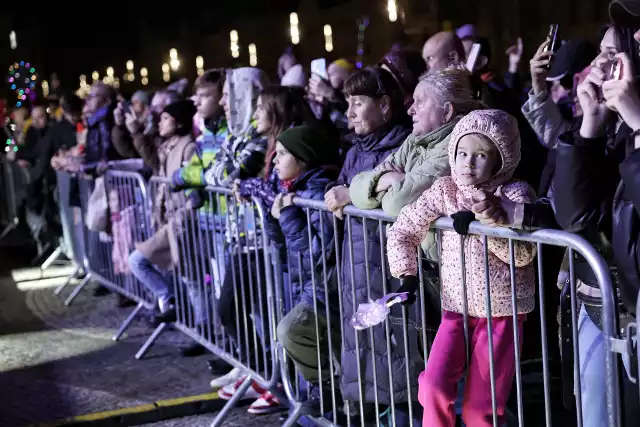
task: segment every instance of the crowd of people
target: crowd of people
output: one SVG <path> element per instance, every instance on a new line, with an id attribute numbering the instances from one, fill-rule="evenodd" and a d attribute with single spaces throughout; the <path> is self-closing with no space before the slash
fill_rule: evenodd
<path id="1" fill-rule="evenodd" d="M 487 337 L 491 332 L 495 367 L 495 408 L 499 425 L 503 425 L 516 368 L 514 353 L 524 351 L 537 334 L 527 334 L 527 315 L 535 309 L 535 244 L 488 238 L 486 263 L 482 237 L 466 235 L 471 221 L 516 229 L 557 228 L 584 236 L 607 259 L 616 288 L 621 334 L 635 318 L 640 279 L 638 240 L 640 221 L 640 88 L 635 80 L 640 68 L 640 0 L 613 0 L 610 6 L 611 24 L 600 32 L 599 48 L 584 38 L 542 42 L 530 62 L 530 85 L 519 67 L 523 49 L 521 40 L 509 49 L 509 70 L 502 75 L 493 70 L 491 44 L 469 25 L 428 38 L 421 53 L 396 47 L 376 64 L 359 70 L 346 58 L 329 64 L 326 75 L 308 74 L 290 51 L 280 57 L 277 85 L 260 68 L 210 69 L 198 78 L 189 97 L 185 82 L 151 93 L 139 91 L 126 101 L 107 84 L 94 83 L 85 102 L 72 94 L 62 95 L 58 117 L 47 118 L 45 107 L 32 107 L 30 125 L 14 161 L 29 176 L 29 194 L 54 194 L 57 170 L 103 174 L 113 160 L 139 159 L 143 174 L 169 179 L 166 190 L 157 192 L 152 215 L 154 235 L 123 255 L 126 267 L 158 300 L 153 324 L 176 320 L 174 286 L 165 273 L 182 262 L 175 231 L 184 208 L 205 215 L 223 212 L 206 192 L 207 187 L 229 187 L 238 201 L 258 199 L 268 213 L 263 230 L 280 255 L 293 295 L 290 309 L 277 326 L 277 338 L 309 385 L 311 403 L 331 385 L 317 374 L 334 365 L 341 400 L 395 405 L 399 415 L 411 396 L 419 397 L 424 426 L 454 426 L 459 383 L 465 376 L 461 418 L 469 427 L 494 425 Z M 602 329 L 602 303 L 596 276 L 584 258 L 549 250 L 544 258 L 547 308 L 560 306 L 560 338 L 549 338 L 549 355 L 571 400 L 574 394 L 571 321 L 577 315 L 582 417 L 584 426 L 607 426 L 605 352 L 609 351 Z M 407 293 L 406 306 L 415 303 L 417 293 L 426 295 L 426 322 L 434 332 L 426 371 L 421 351 L 388 350 L 384 328 L 372 328 L 373 340 L 359 339 L 350 322 L 359 304 L 394 291 Z M 235 310 L 247 310 L 248 301 L 231 302 L 238 284 L 228 272 L 242 270 L 242 259 L 229 255 L 216 275 L 221 291 L 215 302 L 219 319 L 209 319 L 201 308 L 206 295 L 188 292 L 198 323 L 217 321 L 239 336 Z M 635 425 L 640 406 L 637 388 L 626 373 L 637 378 L 637 364 L 627 355 L 622 376 L 624 425 Z M 249 412 L 261 415 L 283 407 L 277 397 L 255 383 L 243 396 L 254 399 Z M 242 370 L 230 369 L 210 382 L 222 398 L 230 399 L 245 381 Z M 379 223 L 343 214 L 348 204 L 364 210 L 380 209 L 397 220 L 388 231 Z M 56 202 L 48 197 L 31 197 L 25 209 L 30 217 L 51 216 Z M 440 248 L 429 226 L 442 216 L 453 217 L 455 230 L 443 232 Z M 579 313 L 571 312 L 569 265 L 575 263 Z M 295 205 L 294 198 L 324 201 L 327 211 L 307 211 Z M 214 233 L 210 237 L 222 254 L 230 249 L 227 240 Z M 206 348 L 197 343 L 183 350 L 184 357 L 203 354 Z M 511 260 L 515 265 L 516 307 L 512 307 Z M 490 268 L 490 305 L 486 300 L 485 265 Z M 475 44 L 479 46 L 478 58 L 470 67 L 466 61 Z M 121 209 L 112 206 L 111 229 L 115 231 Z M 14 122 L 24 123 L 24 109 L 13 112 Z M 409 326 L 408 339 L 418 342 L 418 329 Z M 226 366 L 221 360 L 210 361 L 216 373 Z M 469 316 L 467 344 L 464 339 L 464 312 Z M 549 309 L 547 324 L 556 324 L 556 311 Z M 420 289 L 419 275 L 432 278 Z M 329 315 L 340 327 L 328 330 Z M 465 236 L 464 259 L 461 255 L 460 235 Z M 314 284 L 325 278 L 328 292 Z M 74 205 L 74 189 L 69 188 L 69 202 Z M 460 282 L 467 283 L 467 294 L 461 294 Z M 415 257 L 420 244 L 425 259 Z M 340 299 L 342 312 L 332 312 Z M 514 328 L 521 338 L 517 349 Z"/>

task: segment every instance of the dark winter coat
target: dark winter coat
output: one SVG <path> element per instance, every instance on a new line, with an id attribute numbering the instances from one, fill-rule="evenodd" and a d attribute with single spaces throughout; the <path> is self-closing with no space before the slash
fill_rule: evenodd
<path id="1" fill-rule="evenodd" d="M 396 403 L 409 400 L 404 350 L 402 326 L 392 324 L 391 331 L 390 353 L 388 353 L 385 326 L 379 326 L 364 332 L 356 332 L 350 321 L 359 304 L 380 298 L 384 295 L 384 282 L 388 293 L 400 285 L 392 280 L 379 233 L 385 234 L 385 230 L 380 228 L 378 221 L 352 218 L 344 226 L 341 260 L 341 280 L 340 284 L 343 312 L 343 345 L 341 361 L 341 389 L 344 400 L 361 401 L 358 378 L 358 365 L 363 379 L 363 401 L 374 402 L 374 358 L 379 402 L 383 404 L 390 404 L 391 388 L 389 384 L 389 360 L 391 360 L 394 399 Z M 401 124 L 393 127 L 387 126 L 367 136 L 355 138 L 353 147 L 348 152 L 337 184 L 349 186 L 356 174 L 373 169 L 396 151 L 410 134 L 410 129 Z M 418 330 L 409 326 L 410 360 L 415 362 L 410 367 L 412 398 L 417 396 L 417 376 L 424 366 L 416 350 Z M 373 334 L 374 350 L 371 346 L 371 334 Z"/>
<path id="2" fill-rule="evenodd" d="M 293 296 L 292 306 L 302 302 L 314 307 L 314 282 L 316 287 L 315 294 L 319 305 L 325 304 L 327 300 L 337 303 L 336 293 L 336 277 L 335 236 L 332 215 L 325 211 L 310 209 L 308 216 L 306 209 L 295 206 L 289 206 L 282 209 L 279 220 L 268 214 L 267 233 L 271 242 L 279 251 L 283 265 L 288 273 Z M 321 167 L 310 170 L 295 180 L 289 192 L 300 198 L 315 200 L 323 200 L 326 187 L 337 178 L 338 169 Z M 326 277 L 329 294 L 328 299 L 325 292 L 324 281 Z"/>

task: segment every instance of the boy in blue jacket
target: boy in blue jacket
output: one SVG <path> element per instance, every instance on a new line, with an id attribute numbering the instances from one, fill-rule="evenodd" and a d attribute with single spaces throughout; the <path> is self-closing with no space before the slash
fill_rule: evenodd
<path id="1" fill-rule="evenodd" d="M 274 161 L 274 169 L 278 175 L 282 192 L 274 200 L 267 226 L 267 232 L 272 243 L 279 249 L 287 269 L 293 297 L 291 310 L 277 326 L 277 337 L 306 380 L 316 384 L 321 380 L 326 383 L 331 377 L 329 361 L 333 356 L 329 354 L 328 343 L 331 338 L 334 352 L 339 352 L 340 322 L 331 322 L 331 337 L 328 330 L 328 307 L 337 307 L 336 287 L 335 236 L 332 216 L 330 212 L 311 209 L 307 210 L 292 204 L 294 197 L 323 201 L 326 187 L 337 178 L 340 170 L 337 166 L 339 157 L 338 145 L 322 132 L 309 126 L 299 126 L 285 131 L 278 139 Z M 319 374 L 318 357 L 318 346 L 321 355 L 320 359 L 321 379 Z M 320 336 L 316 337 L 316 320 Z"/>

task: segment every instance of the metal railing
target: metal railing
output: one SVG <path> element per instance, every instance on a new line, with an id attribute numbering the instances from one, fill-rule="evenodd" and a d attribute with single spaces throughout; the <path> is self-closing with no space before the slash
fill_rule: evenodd
<path id="1" fill-rule="evenodd" d="M 294 425 L 303 415 L 321 424 L 382 425 L 379 414 L 388 412 L 391 425 L 399 425 L 399 416 L 406 415 L 403 425 L 417 425 L 421 407 L 416 402 L 417 370 L 426 369 L 430 346 L 429 329 L 425 316 L 428 303 L 425 292 L 433 281 L 420 269 L 421 291 L 416 304 L 391 313 L 384 323 L 365 331 L 357 331 L 349 324 L 349 320 L 359 304 L 375 300 L 399 287 L 399 283 L 389 275 L 386 260 L 386 227 L 394 221 L 380 211 L 363 211 L 348 205 L 344 212 L 346 216 L 343 232 L 335 218 L 306 223 L 308 231 L 325 235 L 318 227 L 332 227 L 333 242 L 323 241 L 319 252 L 308 254 L 310 265 L 322 264 L 321 272 L 313 277 L 311 285 L 314 296 L 322 288 L 327 292 L 327 264 L 346 267 L 352 271 L 336 270 L 339 293 L 335 301 L 327 302 L 323 307 L 313 306 L 317 354 L 334 352 L 330 341 L 322 340 L 322 327 L 317 318 L 325 317 L 328 331 L 334 328 L 327 308 L 338 306 L 342 323 L 342 365 L 338 371 L 330 362 L 323 367 L 318 356 L 318 371 L 313 385 L 320 394 L 319 399 L 308 404 L 313 397 L 300 392 L 298 370 L 293 374 L 287 371 L 292 363 L 287 351 L 281 352 L 282 381 L 293 410 L 284 426 Z M 472 223 L 468 237 L 460 237 L 461 283 L 460 292 L 466 302 L 469 283 L 465 283 L 465 258 L 470 259 L 464 243 L 473 238 L 479 239 L 483 248 L 484 306 L 491 307 L 491 282 L 489 238 L 505 239 L 509 255 L 509 275 L 514 349 L 520 348 L 523 337 L 519 325 L 517 290 L 514 246 L 521 242 L 528 242 L 537 252 L 537 292 L 540 309 L 544 399 L 544 423 L 549 427 L 552 422 L 551 384 L 545 300 L 545 281 L 543 275 L 544 245 L 565 247 L 569 250 L 572 311 L 571 327 L 573 340 L 575 395 L 578 425 L 583 426 L 577 313 L 580 304 L 576 295 L 576 280 L 573 262 L 574 253 L 580 254 L 593 269 L 602 293 L 603 315 L 603 331 L 606 341 L 616 338 L 616 302 L 608 267 L 598 252 L 580 236 L 557 230 L 541 230 L 531 233 L 520 232 L 504 228 L 492 228 Z M 619 425 L 620 413 L 618 358 L 607 352 L 605 359 L 607 386 L 602 395 L 606 401 L 609 425 Z M 506 401 L 497 403 L 495 352 L 491 313 L 489 308 L 488 337 L 490 386 L 483 393 L 491 398 L 491 410 L 493 426 L 499 426 Z M 516 403 L 509 425 L 525 425 L 526 414 L 524 410 L 520 352 L 513 353 Z M 297 199 L 293 202 L 304 210 L 307 220 L 315 213 L 328 211 L 324 202 Z M 434 225 L 441 254 L 443 233 L 453 233 L 452 219 L 440 218 Z M 281 322 L 288 309 L 283 297 L 286 292 L 281 286 L 276 286 L 278 318 Z M 468 308 L 466 303 L 463 312 L 468 368 L 471 351 Z M 356 360 L 349 360 L 349 354 L 345 354 L 345 342 L 355 344 Z M 342 379 L 343 409 L 336 397 L 336 383 Z M 380 261 L 377 280 L 370 264 L 375 257 Z M 357 377 L 357 384 L 345 384 L 344 376 Z M 366 260 L 365 267 L 355 274 L 355 263 Z M 330 378 L 329 387 L 322 387 L 323 378 Z M 335 244 L 334 253 L 327 255 L 331 244 Z M 404 382 L 402 391 L 392 388 Z M 416 334 L 420 336 L 421 344 L 414 341 Z M 354 252 L 354 240 L 359 242 Z M 312 259 L 319 254 L 323 259 Z"/>
<path id="2" fill-rule="evenodd" d="M 159 222 L 150 220 L 159 207 L 169 207 L 173 265 L 173 298 L 177 317 L 173 326 L 246 375 L 241 385 L 212 425 L 220 426 L 254 381 L 291 408 L 285 426 L 294 425 L 303 417 L 319 425 L 419 425 L 422 408 L 417 402 L 421 371 L 425 371 L 438 326 L 429 319 L 442 279 L 416 247 L 421 286 L 415 305 L 391 307 L 390 315 L 381 324 L 360 332 L 352 327 L 350 320 L 360 304 L 376 300 L 400 287 L 399 281 L 391 277 L 386 255 L 387 229 L 394 221 L 380 210 L 364 211 L 347 205 L 344 222 L 331 215 L 322 201 L 294 199 L 304 226 L 296 228 L 295 242 L 286 235 L 270 238 L 278 225 L 258 200 L 237 201 L 228 188 L 210 188 L 171 192 L 166 179 L 153 178 L 147 186 L 139 174 L 109 171 L 104 181 L 108 192 L 118 201 L 120 217 L 130 215 L 126 252 L 158 231 Z M 440 256 L 443 248 L 460 258 L 462 307 L 465 372 L 471 366 L 474 349 L 469 346 L 477 319 L 469 315 L 469 300 L 487 308 L 486 354 L 489 366 L 486 387 L 480 395 L 491 396 L 488 409 L 492 425 L 524 425 L 529 416 L 522 397 L 525 393 L 519 349 L 523 341 L 537 338 L 522 335 L 522 313 L 519 294 L 522 265 L 516 266 L 516 252 L 523 244 L 538 257 L 530 259 L 531 286 L 536 288 L 537 302 L 540 306 L 540 330 L 545 426 L 552 424 L 551 380 L 545 298 L 544 257 L 546 245 L 568 248 L 570 261 L 571 327 L 577 425 L 583 425 L 576 282 L 573 259 L 579 253 L 594 271 L 602 296 L 603 330 L 605 341 L 618 347 L 616 301 L 607 263 L 587 241 L 577 235 L 555 230 L 541 230 L 531 233 L 471 224 L 468 237 L 453 235 L 452 220 L 443 217 L 433 224 Z M 69 303 L 92 277 L 112 290 L 137 301 L 138 305 L 116 334 L 117 339 L 142 307 L 155 308 L 156 295 L 129 274 L 116 274 L 112 256 L 114 239 L 85 228 L 85 267 L 90 275 L 70 294 Z M 608 425 L 620 426 L 619 361 L 612 351 L 605 352 L 606 387 L 601 396 L 607 407 Z M 492 319 L 493 266 L 503 263 L 510 315 Z M 498 372 L 502 358 L 497 327 L 507 331 L 513 375 L 503 379 Z M 142 358 L 170 323 L 161 323 L 135 357 Z M 80 178 L 84 214 L 94 180 Z M 496 239 L 501 239 L 507 258 L 501 261 L 490 251 Z M 468 262 L 479 269 L 483 283 L 469 283 Z M 193 191 L 198 191 L 205 206 L 193 210 Z M 483 254 L 477 259 L 466 249 L 471 241 Z M 506 408 L 505 393 L 515 395 L 515 405 Z M 515 388 L 508 392 L 513 377 Z"/>

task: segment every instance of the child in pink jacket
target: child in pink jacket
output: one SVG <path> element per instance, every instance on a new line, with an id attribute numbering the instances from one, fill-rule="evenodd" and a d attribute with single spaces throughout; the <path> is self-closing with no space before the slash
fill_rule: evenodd
<path id="1" fill-rule="evenodd" d="M 457 384 L 465 372 L 466 350 L 464 335 L 464 303 L 468 308 L 470 362 L 463 404 L 463 419 L 467 426 L 493 426 L 487 316 L 491 316 L 498 424 L 504 424 L 504 411 L 515 372 L 515 354 L 512 297 L 509 262 L 509 247 L 506 239 L 488 237 L 488 251 L 491 309 L 489 315 L 486 304 L 484 249 L 481 236 L 463 236 L 465 266 L 461 258 L 461 236 L 454 231 L 444 231 L 442 235 L 441 256 L 441 283 L 442 321 L 432 347 L 426 369 L 419 377 L 419 400 L 424 408 L 423 427 L 455 426 L 454 403 L 456 399 Z M 403 279 L 403 290 L 416 291 L 418 287 L 416 247 L 426 236 L 431 224 L 440 216 L 453 216 L 455 222 L 466 216 L 468 228 L 472 196 L 480 191 L 500 194 L 518 203 L 534 202 L 534 192 L 527 183 L 511 180 L 520 159 L 520 136 L 515 118 L 500 110 L 478 110 L 467 115 L 454 127 L 449 146 L 450 176 L 440 178 L 413 204 L 406 206 L 389 232 L 387 249 L 391 272 L 394 277 Z M 515 279 L 519 337 L 521 336 L 524 317 L 534 309 L 535 278 L 532 263 L 535 256 L 535 245 L 514 241 Z M 466 302 L 463 297 L 462 270 L 466 277 Z"/>

